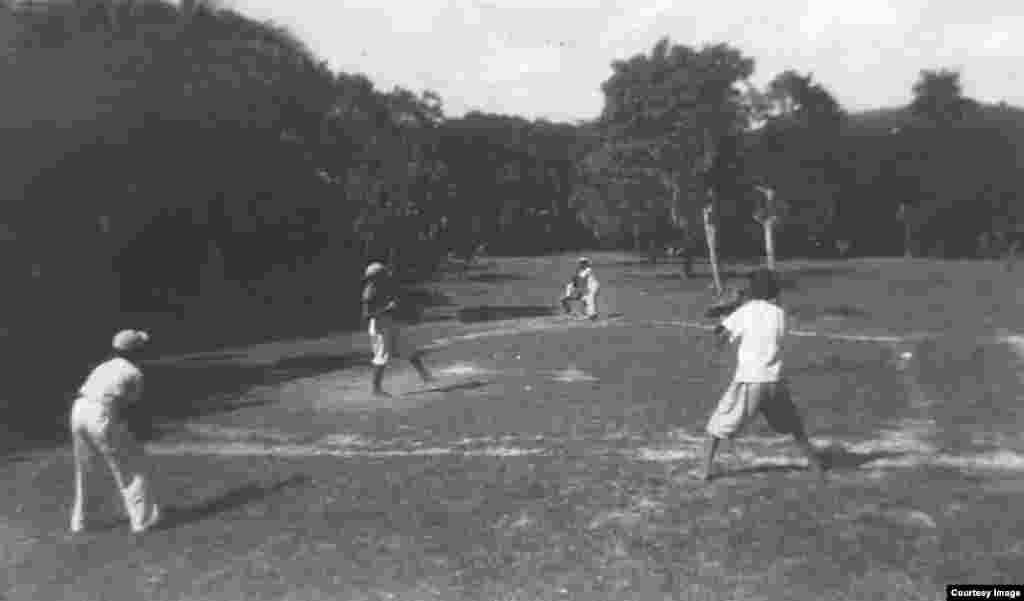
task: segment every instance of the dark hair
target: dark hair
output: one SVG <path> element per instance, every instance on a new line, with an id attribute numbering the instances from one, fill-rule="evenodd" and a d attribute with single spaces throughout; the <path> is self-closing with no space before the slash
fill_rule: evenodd
<path id="1" fill-rule="evenodd" d="M 780 293 L 780 288 L 775 274 L 772 270 L 765 268 L 761 268 L 751 273 L 749 277 L 749 295 L 751 299 L 770 300 L 778 297 Z"/>

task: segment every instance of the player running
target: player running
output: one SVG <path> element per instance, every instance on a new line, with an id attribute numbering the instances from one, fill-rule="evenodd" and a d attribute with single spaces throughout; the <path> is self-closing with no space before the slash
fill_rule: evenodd
<path id="1" fill-rule="evenodd" d="M 598 315 L 596 301 L 600 285 L 592 270 L 591 261 L 585 257 L 578 259 L 578 268 L 566 286 L 564 296 L 559 300 L 566 315 L 572 314 L 570 301 L 579 301 L 583 303 L 585 317 L 595 321 Z"/>
<path id="2" fill-rule="evenodd" d="M 362 299 L 363 309 L 363 318 L 368 321 L 368 332 L 372 342 L 373 360 L 372 391 L 374 395 L 383 397 L 390 396 L 384 390 L 382 386 L 384 372 L 392 356 L 401 357 L 410 352 L 408 359 L 417 371 L 425 384 L 436 380 L 424 365 L 421 358 L 422 352 L 405 348 L 399 325 L 393 315 L 398 305 L 396 289 L 391 271 L 383 263 L 373 262 L 368 265 L 365 271 Z"/>

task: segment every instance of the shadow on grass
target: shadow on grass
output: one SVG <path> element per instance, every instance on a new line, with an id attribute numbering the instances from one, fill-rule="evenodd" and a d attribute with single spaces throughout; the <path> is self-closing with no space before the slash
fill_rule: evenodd
<path id="1" fill-rule="evenodd" d="M 233 489 L 222 495 L 194 506 L 184 507 L 167 507 L 164 511 L 164 516 L 156 530 L 163 530 L 170 529 L 183 525 L 200 521 L 264 499 L 285 489 L 306 485 L 313 480 L 307 475 L 296 475 L 270 486 L 252 483 Z"/>
<path id="2" fill-rule="evenodd" d="M 472 381 L 463 382 L 447 385 L 428 388 L 418 392 L 423 393 L 451 392 L 461 390 L 473 390 L 485 387 L 492 383 L 488 380 L 470 380 Z"/>
<path id="3" fill-rule="evenodd" d="M 905 456 L 907 453 L 891 451 L 876 451 L 865 453 L 854 452 L 840 447 L 828 447 L 819 450 L 819 456 L 828 470 L 844 470 L 858 469 L 868 463 L 881 459 L 895 458 Z"/>
<path id="4" fill-rule="evenodd" d="M 845 470 L 855 470 L 870 462 L 880 459 L 900 457 L 906 453 L 887 451 L 878 451 L 866 453 L 859 453 L 836 447 L 827 447 L 818 451 L 819 457 L 828 471 Z M 729 475 L 736 475 L 765 473 L 796 472 L 806 472 L 808 468 L 795 462 L 791 464 L 754 466 L 744 467 L 729 471 Z"/>
<path id="5" fill-rule="evenodd" d="M 247 364 L 212 362 L 205 363 L 187 362 L 147 366 L 146 375 L 149 392 L 137 415 L 128 416 L 133 430 L 142 441 L 152 440 L 174 429 L 173 424 L 157 425 L 157 421 L 176 422 L 217 414 L 233 412 L 243 408 L 269 405 L 277 402 L 275 398 L 255 389 L 262 387 L 272 387 L 288 381 L 370 364 L 366 353 L 353 352 L 342 354 L 311 354 L 284 358 L 273 363 Z"/>
<path id="6" fill-rule="evenodd" d="M 360 328 L 358 295 L 356 291 L 355 300 L 342 308 L 334 307 L 333 313 L 321 308 L 290 307 L 283 305 L 279 308 L 270 307 L 260 310 L 241 308 L 235 314 L 218 316 L 199 316 L 185 320 L 172 317 L 160 320 L 144 319 L 136 320 L 137 326 L 150 332 L 154 337 L 155 348 L 163 355 L 174 355 L 208 353 L 220 353 L 226 360 L 232 358 L 230 348 L 309 338 L 320 338 L 337 332 L 352 331 Z"/>
<path id="7" fill-rule="evenodd" d="M 270 405 L 276 402 L 271 392 L 259 391 L 259 387 L 270 387 L 292 380 L 369 364 L 369 357 L 364 351 L 336 355 L 314 354 L 285 358 L 273 363 L 239 363 L 228 353 L 203 357 L 195 357 L 176 362 L 144 365 L 146 392 L 140 404 L 123 410 L 122 417 L 128 424 L 130 430 L 143 442 L 151 441 L 175 430 L 177 422 L 249 408 Z M 8 420 L 0 430 L 0 454 L 7 456 L 63 445 L 69 443 L 68 416 L 73 399 L 70 395 L 61 410 L 42 412 L 38 415 L 22 415 Z"/>
<path id="8" fill-rule="evenodd" d="M 463 309 L 458 312 L 458 320 L 463 323 L 471 323 L 537 317 L 555 316 L 558 312 L 556 308 L 548 306 L 529 305 L 531 306 L 482 306 Z"/>

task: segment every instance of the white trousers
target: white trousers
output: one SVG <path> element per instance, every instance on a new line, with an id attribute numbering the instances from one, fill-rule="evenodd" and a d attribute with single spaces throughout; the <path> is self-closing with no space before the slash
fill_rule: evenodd
<path id="1" fill-rule="evenodd" d="M 372 365 L 380 367 L 388 365 L 392 358 L 407 358 L 408 350 L 401 335 L 401 327 L 391 316 L 384 315 L 370 320 L 368 331 L 371 341 L 373 354 Z"/>
<path id="2" fill-rule="evenodd" d="M 570 310 L 569 302 L 574 300 L 582 302 L 584 310 L 584 314 L 588 317 L 593 317 L 597 315 L 596 299 L 598 291 L 597 289 L 582 291 L 577 289 L 571 284 L 567 284 L 564 295 L 560 301 L 567 312 Z"/>
<path id="3" fill-rule="evenodd" d="M 114 419 L 110 406 L 97 400 L 80 397 L 73 404 L 70 422 L 74 455 L 75 483 L 74 499 L 71 518 L 71 530 L 76 533 L 85 527 L 89 474 L 97 456 L 101 457 L 110 471 L 122 498 L 133 531 L 142 532 L 159 519 L 160 509 L 153 498 L 147 460 L 142 447 L 124 425 Z"/>

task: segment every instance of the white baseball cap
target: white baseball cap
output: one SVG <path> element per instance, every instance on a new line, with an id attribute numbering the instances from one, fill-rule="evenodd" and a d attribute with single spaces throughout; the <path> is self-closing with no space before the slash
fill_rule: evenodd
<path id="1" fill-rule="evenodd" d="M 386 269 L 385 265 L 379 262 L 371 262 L 366 268 L 364 277 L 368 279 L 377 275 L 385 271 Z"/>
<path id="2" fill-rule="evenodd" d="M 578 263 L 583 264 L 590 264 L 591 262 L 589 258 L 585 257 L 582 257 L 578 259 Z"/>
<path id="3" fill-rule="evenodd" d="M 135 330 L 120 330 L 113 338 L 112 343 L 113 349 L 123 352 L 129 352 L 137 349 L 149 341 L 150 337 L 147 332 Z"/>

